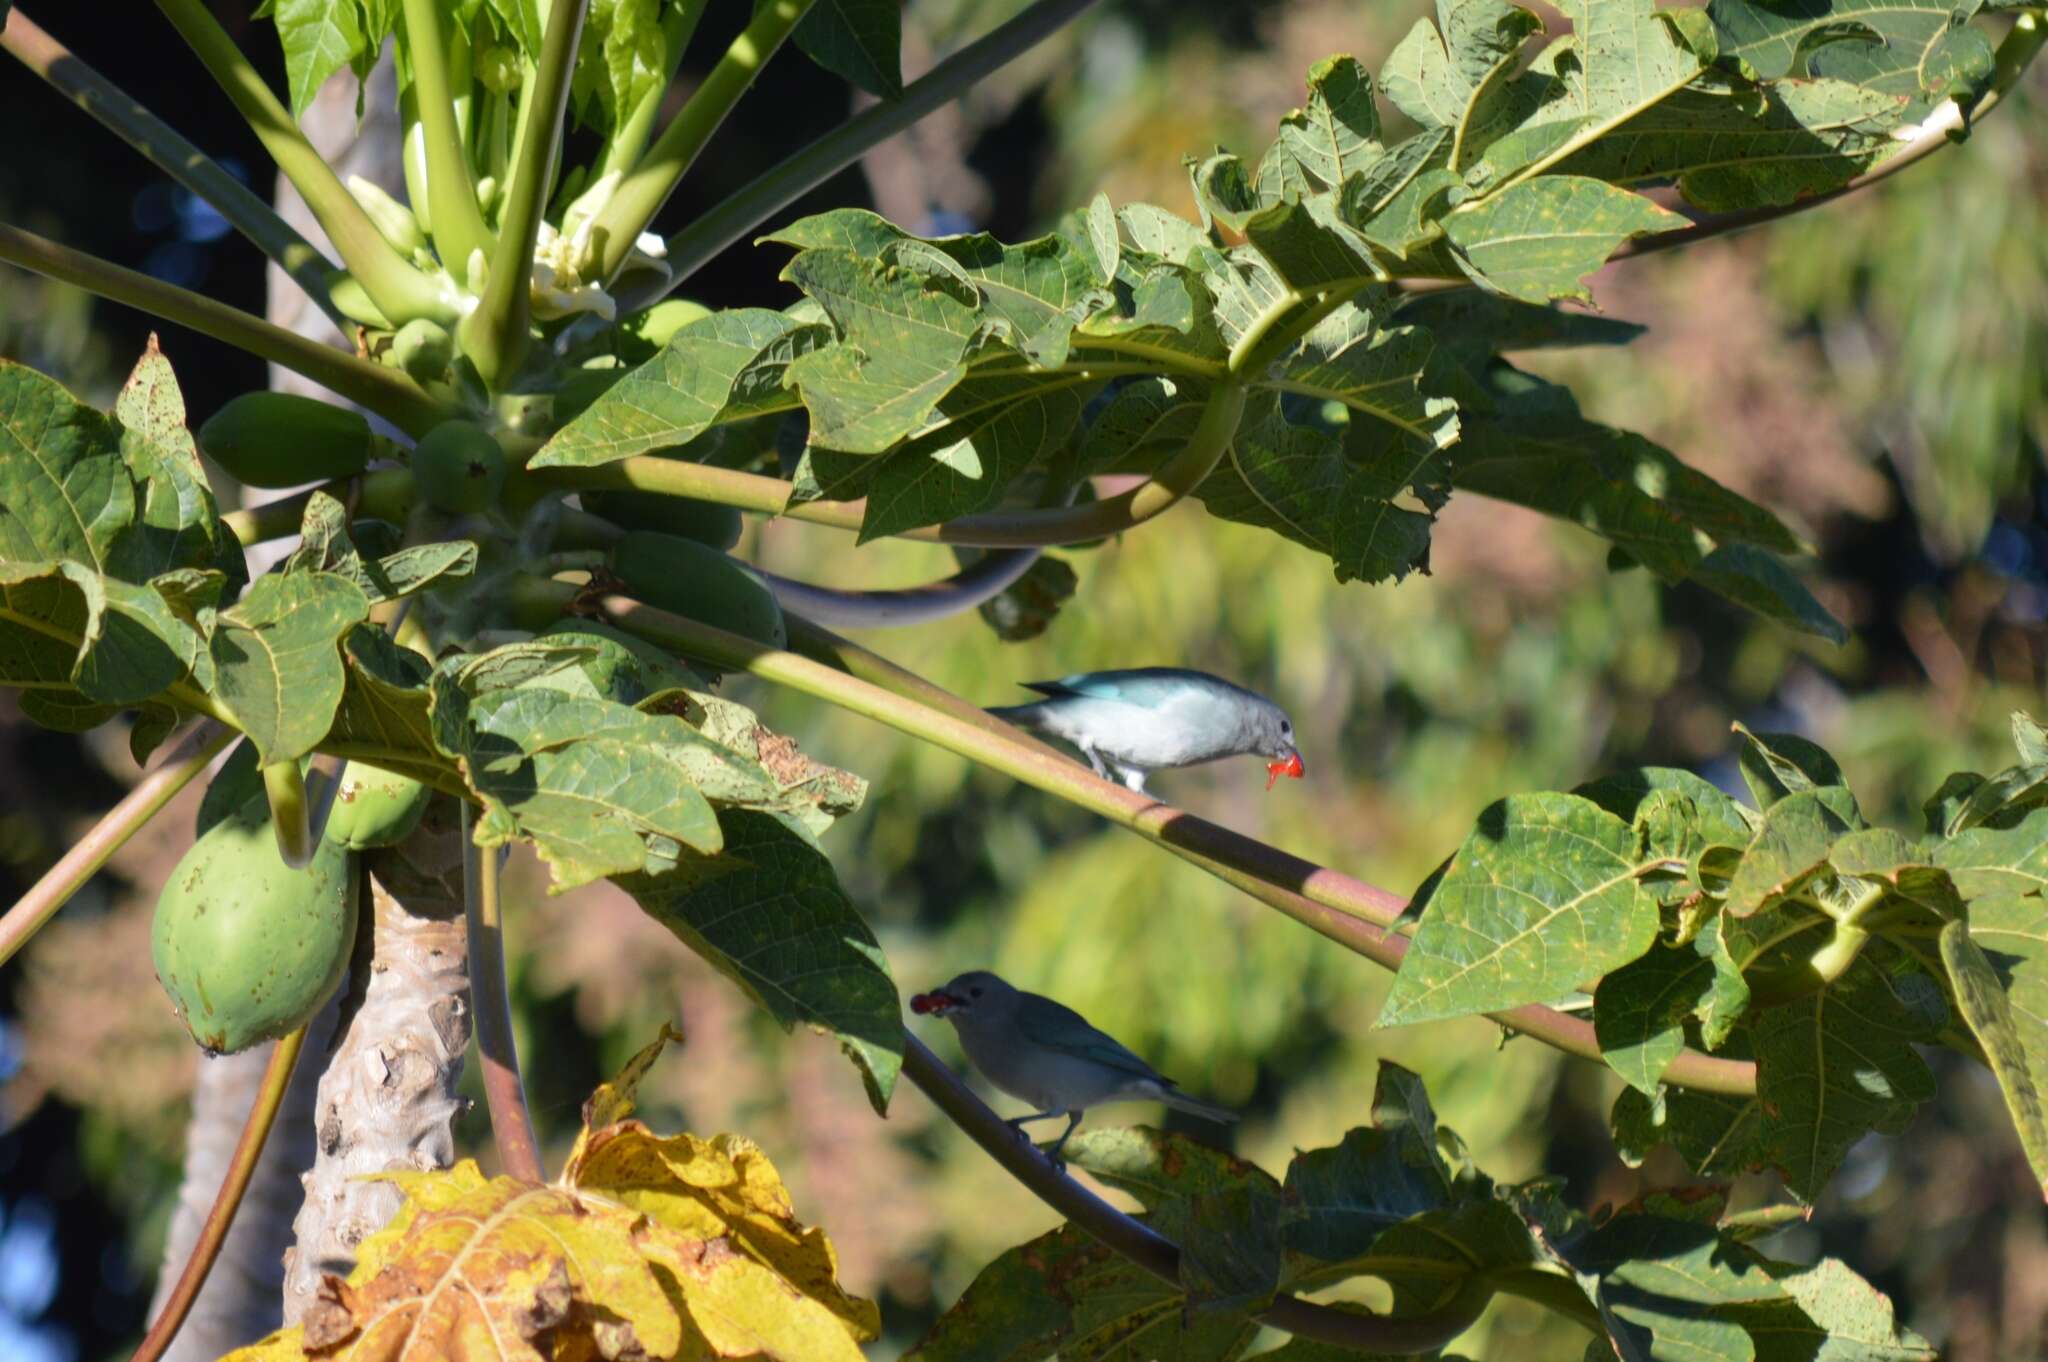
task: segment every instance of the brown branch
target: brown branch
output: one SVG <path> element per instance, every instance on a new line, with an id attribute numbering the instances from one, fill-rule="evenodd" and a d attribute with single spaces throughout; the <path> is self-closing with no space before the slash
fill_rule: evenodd
<path id="1" fill-rule="evenodd" d="M 981 1100 L 916 1037 L 906 1032 L 902 1072 L 949 1118 L 1022 1185 L 1077 1226 L 1141 1268 L 1180 1288 L 1180 1249 L 1145 1223 L 1111 1206 L 1070 1177 Z M 1289 1333 L 1371 1353 L 1400 1354 L 1434 1352 L 1470 1328 L 1493 1293 L 1488 1284 L 1476 1280 L 1447 1305 L 1427 1313 L 1398 1318 L 1340 1310 L 1283 1294 L 1255 1318 Z"/>
<path id="2" fill-rule="evenodd" d="M 132 1362 L 157 1362 L 177 1335 L 219 1254 L 250 1181 L 287 1090 L 307 1032 L 304 1024 L 275 1043 L 256 1099 L 235 1150 L 219 1192 L 174 1290 L 133 1356 Z"/>

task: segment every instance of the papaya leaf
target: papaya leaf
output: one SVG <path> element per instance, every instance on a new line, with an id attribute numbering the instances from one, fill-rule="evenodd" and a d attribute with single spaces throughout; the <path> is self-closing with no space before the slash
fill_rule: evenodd
<path id="1" fill-rule="evenodd" d="M 1847 629 L 1823 606 L 1781 560 L 1747 543 L 1727 543 L 1706 556 L 1692 571 L 1691 580 L 1740 605 L 1785 626 L 1826 639 L 1837 646 L 1848 643 Z"/>
<path id="2" fill-rule="evenodd" d="M 1891 1300 L 1837 1259 L 1827 1258 L 1807 1268 L 1772 1262 L 1768 1267 L 1787 1299 L 1721 1307 L 1724 1314 L 1740 1322 L 1751 1336 L 1759 1362 L 1786 1362 L 1806 1358 L 1868 1359 L 1872 1362 L 1934 1362 L 1939 1353 L 1925 1338 L 1897 1326 Z"/>
<path id="3" fill-rule="evenodd" d="M 1745 740 L 1737 761 L 1758 808 L 1766 809 L 1789 794 L 1818 787 L 1842 786 L 1846 783 L 1838 765 L 1826 751 L 1813 742 L 1796 734 L 1754 733 L 1738 722 L 1732 729 Z"/>
<path id="4" fill-rule="evenodd" d="M 2014 742 L 2023 766 L 2048 765 L 2048 729 L 2023 711 L 2015 711 L 2011 716 L 2011 725 Z"/>
<path id="5" fill-rule="evenodd" d="M 340 649 L 341 640 L 368 616 L 369 601 L 362 589 L 346 577 L 319 571 L 274 572 L 257 580 L 239 604 L 218 614 L 208 642 L 215 675 L 215 695 L 255 745 L 262 766 L 293 759 L 311 751 L 329 732 L 347 682 Z"/>
<path id="6" fill-rule="evenodd" d="M 381 25 L 375 21 L 380 13 L 395 17 L 396 7 L 365 6 L 361 0 L 268 0 L 257 12 L 274 20 L 284 54 L 288 93 L 294 118 L 302 116 L 328 78 L 347 65 L 364 76 L 393 28 L 389 20 Z"/>
<path id="7" fill-rule="evenodd" d="M 1829 854 L 1838 839 L 1864 825 L 1852 795 L 1842 786 L 1827 786 L 1787 795 L 1766 809 L 1727 891 L 1724 911 L 1735 917 L 1746 917 L 1799 890 L 1829 867 Z"/>
<path id="8" fill-rule="evenodd" d="M 801 322 L 783 313 L 748 307 L 720 312 L 679 329 L 660 353 L 628 374 L 554 435 L 533 458 L 531 466 L 594 466 L 682 445 L 721 424 L 796 407 L 796 397 L 782 386 L 790 363 L 832 340 L 831 328 L 819 322 Z"/>
<path id="9" fill-rule="evenodd" d="M 728 808 L 717 819 L 725 854 L 709 859 L 693 859 L 670 874 L 621 876 L 617 882 L 654 918 L 750 994 L 784 1026 L 815 1025 L 832 1031 L 859 1070 L 877 1112 L 885 1111 L 901 1062 L 903 1035 L 898 992 L 876 940 L 839 885 L 828 859 L 787 824 L 768 814 Z"/>
<path id="10" fill-rule="evenodd" d="M 1758 1099 L 1705 1093 L 1672 1087 L 1650 1095 L 1631 1085 L 1619 1094 L 1609 1116 L 1619 1154 L 1634 1167 L 1661 1145 L 1670 1143 L 1695 1173 L 1705 1177 L 1729 1177 L 1763 1163 L 1764 1114 Z"/>
<path id="11" fill-rule="evenodd" d="M 323 570 L 355 582 L 372 605 L 398 599 L 429 587 L 442 578 L 468 576 L 474 573 L 479 552 L 474 541 L 458 540 L 421 544 L 379 557 L 365 557 L 350 536 L 347 512 L 340 502 L 324 492 L 316 491 L 308 501 L 301 528 L 301 543 L 286 562 L 285 572 Z"/>
<path id="12" fill-rule="evenodd" d="M 456 766 L 433 746 L 431 664 L 378 629 L 351 630 L 341 645 L 347 680 L 328 740 L 358 749 L 366 760 L 429 782 L 459 780 Z"/>
<path id="13" fill-rule="evenodd" d="M 819 0 L 797 25 L 790 36 L 799 48 L 822 68 L 879 97 L 892 100 L 902 93 L 901 59 L 901 10 L 895 0 Z"/>
<path id="14" fill-rule="evenodd" d="M 1371 77 L 1353 57 L 1336 55 L 1315 64 L 1307 75 L 1309 104 L 1282 117 L 1277 144 L 1306 174 L 1326 188 L 1333 188 L 1381 157 L 1379 117 Z"/>
<path id="15" fill-rule="evenodd" d="M 1984 1050 L 2037 1181 L 2048 1194 L 2048 1110 L 2044 1110 L 2043 1092 L 2048 1090 L 2048 903 L 2037 897 L 1997 895 L 1972 902 L 1968 920 L 1953 919 L 1942 928 L 1939 951 L 1961 1016 Z"/>
<path id="16" fill-rule="evenodd" d="M 1921 973 L 1890 974 L 1864 953 L 1828 988 L 1807 998 L 1767 1008 L 1758 1014 L 1754 1028 L 1758 1075 L 1757 1098 L 1764 1110 L 1763 1139 L 1768 1160 L 1783 1172 L 1789 1190 L 1810 1205 L 1852 1145 L 1870 1131 L 1898 1134 L 1920 1104 L 1934 1096 L 1934 1078 L 1913 1046 L 1932 1040 L 1947 1018 L 1939 987 Z"/>
<path id="17" fill-rule="evenodd" d="M 1262 377 L 1266 383 L 1280 391 L 1339 401 L 1349 410 L 1385 424 L 1439 449 L 1456 441 L 1461 426 L 1454 400 L 1426 390 L 1425 380 L 1435 341 L 1419 328 L 1385 326 L 1370 308 L 1347 302 L 1324 319 Z"/>
<path id="18" fill-rule="evenodd" d="M 2011 828 L 1978 827 L 1933 846 L 1930 857 L 1934 864 L 1948 870 L 1961 896 L 1973 902 L 2002 895 L 2048 897 L 2048 809 L 2036 809 Z"/>
<path id="19" fill-rule="evenodd" d="M 1081 439 L 1070 475 L 1076 479 L 1110 471 L 1150 471 L 1160 459 L 1182 447 L 1193 434 L 1210 394 L 1208 386 L 1174 378 L 1143 376 L 1120 387 L 1094 417 Z"/>
<path id="20" fill-rule="evenodd" d="M 1841 79 L 1887 95 L 1911 97 L 1946 86 L 1946 74 L 1978 60 L 1976 48 L 1989 46 L 1966 22 L 1980 10 L 1979 0 L 1805 0 L 1783 5 L 1766 5 L 1747 0 L 1711 0 L 1706 13 L 1718 34 L 1721 56 L 1764 80 L 1790 75 Z"/>
<path id="21" fill-rule="evenodd" d="M 978 613 L 998 637 L 1006 642 L 1022 642 L 1041 636 L 1078 589 L 1078 577 L 1065 560 L 1044 554 L 1034 561 L 1021 578 L 978 607 Z"/>
<path id="22" fill-rule="evenodd" d="M 1397 324 L 1416 324 L 1435 336 L 1439 352 L 1457 352 L 1462 358 L 1476 355 L 1485 357 L 1524 350 L 1630 343 L 1648 329 L 1640 324 L 1549 305 L 1537 305 L 1478 290 L 1465 289 L 1424 292 L 1403 300 L 1391 319 Z"/>
<path id="23" fill-rule="evenodd" d="M 1554 999 L 1643 955 L 1656 937 L 1658 901 L 1638 880 L 1643 869 L 1631 825 L 1586 799 L 1560 793 L 1512 795 L 1488 808 L 1428 898 L 1419 929 L 1377 1024 L 1398 1025 L 1504 1009 Z"/>
<path id="24" fill-rule="evenodd" d="M 1673 947 L 1662 945 L 1603 977 L 1594 992 L 1594 1020 L 1603 1060 L 1635 1089 L 1652 1096 L 1657 1091 L 1664 1069 L 1685 1045 L 1684 1023 L 1705 1007 L 1707 996 L 1716 983 L 1717 972 L 1709 951 L 1699 949 L 1705 939 L 1696 937 L 1693 946 Z"/>
<path id="25" fill-rule="evenodd" d="M 1447 215 L 1443 225 L 1460 267 L 1480 285 L 1528 302 L 1545 303 L 1560 299 L 1591 300 L 1582 280 L 1600 267 L 1620 244 L 1638 235 L 1684 226 L 1688 220 L 1624 189 L 1582 176 L 1545 175 L 1523 181 Z"/>
<path id="26" fill-rule="evenodd" d="M 1683 856 L 1694 842 L 1745 845 L 1753 831 L 1757 815 L 1702 777 L 1679 768 L 1643 767 L 1612 774 L 1576 788 L 1573 793 L 1588 799 L 1620 817 L 1637 822 L 1639 813 L 1659 791 L 1683 796 L 1688 806 L 1688 823 L 1683 840 L 1674 843 L 1650 842 L 1647 850 Z"/>
<path id="27" fill-rule="evenodd" d="M 572 75 L 571 96 L 583 124 L 602 129 L 616 128 L 645 96 L 665 82 L 669 71 L 669 56 L 661 27 L 663 4 L 658 0 L 596 0 L 589 7 Z M 517 31 L 527 26 L 524 16 L 516 16 L 511 26 Z M 530 56 L 538 56 L 538 46 L 528 50 Z"/>
<path id="28" fill-rule="evenodd" d="M 228 1355 L 235 1362 L 433 1358 L 456 1356 L 520 1359 L 562 1354 L 765 1359 L 775 1362 L 855 1362 L 880 1325 L 876 1308 L 839 1287 L 832 1249 L 822 1234 L 796 1222 L 779 1175 L 758 1148 L 740 1136 L 659 1138 L 636 1121 L 620 1121 L 579 1135 L 576 1154 L 559 1183 L 541 1186 L 485 1175 L 468 1159 L 445 1171 L 386 1173 L 406 1197 L 390 1224 L 363 1242 L 348 1280 L 326 1275 L 302 1323 Z"/>

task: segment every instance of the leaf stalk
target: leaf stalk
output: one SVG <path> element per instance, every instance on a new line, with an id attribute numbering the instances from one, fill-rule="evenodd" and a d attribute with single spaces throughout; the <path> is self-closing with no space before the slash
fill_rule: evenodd
<path id="1" fill-rule="evenodd" d="M 471 258 L 480 250 L 485 260 L 492 260 L 495 242 L 480 211 L 473 175 L 457 120 L 456 91 L 452 89 L 449 49 L 436 0 L 403 0 L 404 32 L 411 51 L 416 105 L 424 140 L 426 182 L 435 246 L 445 269 L 457 280 L 466 278 Z"/>
<path id="2" fill-rule="evenodd" d="M 733 41 L 714 68 L 623 181 L 594 221 L 593 240 L 602 241 L 601 279 L 615 278 L 641 233 L 646 231 L 685 173 L 778 48 L 816 0 L 771 0 L 758 8 L 748 26 Z"/>
<path id="3" fill-rule="evenodd" d="M 521 1181 L 538 1185 L 546 1180 L 518 1066 L 507 983 L 500 906 L 500 848 L 479 848 L 474 841 L 475 807 L 465 799 L 460 805 L 463 843 L 464 889 L 471 990 L 482 1076 L 493 1134 L 503 1172 Z"/>
<path id="4" fill-rule="evenodd" d="M 0 967 L 4 965 L 92 876 L 240 734 L 211 720 L 202 720 L 173 745 L 156 767 L 148 773 L 59 859 L 0 919 Z"/>
<path id="5" fill-rule="evenodd" d="M 161 1313 L 133 1355 L 131 1362 L 158 1362 L 183 1325 L 217 1258 L 250 1182 L 286 1093 L 306 1036 L 304 1024 L 275 1043 L 254 1102 L 214 1202 L 200 1230 L 191 1255 Z"/>

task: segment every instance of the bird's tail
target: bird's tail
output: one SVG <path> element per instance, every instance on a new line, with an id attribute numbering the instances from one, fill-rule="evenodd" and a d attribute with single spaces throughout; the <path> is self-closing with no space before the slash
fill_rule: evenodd
<path id="1" fill-rule="evenodd" d="M 1036 729 L 1040 727 L 1044 702 L 1039 701 L 1019 705 L 987 708 L 987 713 L 1021 728 Z"/>
<path id="2" fill-rule="evenodd" d="M 1176 1088 L 1163 1085 L 1158 1097 L 1171 1107 L 1220 1124 L 1230 1124 L 1240 1119 L 1238 1112 L 1190 1096 Z"/>

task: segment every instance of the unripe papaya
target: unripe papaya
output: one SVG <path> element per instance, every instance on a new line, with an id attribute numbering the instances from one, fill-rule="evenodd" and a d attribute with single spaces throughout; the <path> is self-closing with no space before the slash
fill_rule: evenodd
<path id="1" fill-rule="evenodd" d="M 156 974 L 195 1040 L 211 1053 L 232 1053 L 289 1033 L 308 1020 L 336 989 L 346 968 L 357 928 L 357 888 L 348 850 L 324 839 L 307 868 L 292 871 L 281 861 L 264 804 L 255 800 L 220 822 L 192 845 L 164 885 L 153 921 L 152 946 Z"/>
<path id="2" fill-rule="evenodd" d="M 435 382 L 445 377 L 453 356 L 453 340 L 446 328 L 427 318 L 416 318 L 399 329 L 393 336 L 391 343 L 391 357 L 400 369 L 420 383 Z"/>
<path id="3" fill-rule="evenodd" d="M 652 531 L 682 536 L 722 551 L 731 549 L 739 540 L 744 523 L 739 509 L 721 504 L 638 491 L 586 491 L 579 494 L 587 510 L 626 529 Z"/>
<path id="4" fill-rule="evenodd" d="M 231 400 L 200 427 L 198 440 L 205 452 L 242 483 L 261 488 L 281 488 L 358 474 L 368 466 L 374 438 L 364 414 L 297 394 L 259 390 Z"/>
<path id="5" fill-rule="evenodd" d="M 438 425 L 418 442 L 411 459 L 416 490 L 427 504 L 450 513 L 465 514 L 480 512 L 495 504 L 506 478 L 506 460 L 496 440 L 478 425 L 465 420 L 451 420 Z"/>
<path id="6" fill-rule="evenodd" d="M 393 845 L 403 841 L 419 824 L 433 791 L 416 779 L 360 761 L 349 761 L 329 812 L 324 838 L 354 851 Z"/>
<path id="7" fill-rule="evenodd" d="M 611 550 L 611 569 L 643 602 L 779 649 L 788 643 L 782 611 L 766 582 L 750 568 L 696 540 L 636 530 L 625 535 Z"/>

